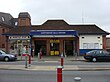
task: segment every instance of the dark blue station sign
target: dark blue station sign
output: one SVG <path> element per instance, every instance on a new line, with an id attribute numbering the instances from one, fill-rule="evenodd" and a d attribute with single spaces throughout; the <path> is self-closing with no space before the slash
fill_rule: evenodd
<path id="1" fill-rule="evenodd" d="M 73 30 L 31 30 L 30 34 L 31 36 L 36 35 L 71 35 L 78 36 L 78 35 L 77 31 Z"/>

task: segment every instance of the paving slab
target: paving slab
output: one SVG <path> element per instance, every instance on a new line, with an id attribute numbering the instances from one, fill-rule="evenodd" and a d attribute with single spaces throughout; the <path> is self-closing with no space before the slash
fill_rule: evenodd
<path id="1" fill-rule="evenodd" d="M 26 69 L 24 65 L 0 65 L 0 69 L 14 70 L 33 70 L 46 71 L 56 71 L 58 66 L 37 66 L 33 65 L 27 68 Z M 110 70 L 110 67 L 91 67 L 93 68 L 87 67 L 80 67 L 76 65 L 64 65 L 63 69 L 61 70 L 68 71 L 89 71 L 102 70 Z"/>

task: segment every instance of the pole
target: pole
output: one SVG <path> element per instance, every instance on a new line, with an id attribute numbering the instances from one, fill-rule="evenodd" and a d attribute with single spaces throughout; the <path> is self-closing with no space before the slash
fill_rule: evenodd
<path id="1" fill-rule="evenodd" d="M 42 52 L 40 50 L 40 59 L 42 59 Z"/>
<path id="2" fill-rule="evenodd" d="M 62 68 L 64 64 L 64 60 L 62 56 L 61 58 L 61 64 Z"/>
<path id="3" fill-rule="evenodd" d="M 30 68 L 31 64 L 31 60 L 32 52 L 32 36 L 30 34 L 30 47 L 29 52 L 30 50 L 29 59 L 29 63 L 28 63 Z"/>
<path id="4" fill-rule="evenodd" d="M 38 53 L 38 62 L 40 59 L 40 53 Z"/>
<path id="5" fill-rule="evenodd" d="M 62 82 L 62 66 L 58 66 L 57 71 L 57 82 Z"/>
<path id="6" fill-rule="evenodd" d="M 31 65 L 31 55 L 27 55 L 29 56 L 29 61 L 28 62 L 30 68 Z"/>
<path id="7" fill-rule="evenodd" d="M 25 68 L 28 68 L 27 63 L 27 55 L 25 55 Z"/>
<path id="8" fill-rule="evenodd" d="M 61 55 L 61 65 L 63 68 L 64 62 L 63 52 Z"/>

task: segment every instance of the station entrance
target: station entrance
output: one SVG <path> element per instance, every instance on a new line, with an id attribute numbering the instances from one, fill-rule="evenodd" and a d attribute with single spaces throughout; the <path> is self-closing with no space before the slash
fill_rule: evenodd
<path id="1" fill-rule="evenodd" d="M 41 49 L 42 52 L 42 55 L 46 55 L 46 40 L 36 40 L 34 41 L 35 47 L 35 56 L 37 56 Z"/>
<path id="2" fill-rule="evenodd" d="M 56 38 L 52 38 L 51 40 L 50 38 L 50 55 L 59 55 L 60 53 L 60 48 L 59 50 L 60 44 L 60 40 Z"/>
<path id="3" fill-rule="evenodd" d="M 64 53 L 68 56 L 74 56 L 76 51 L 76 46 L 75 48 L 76 44 L 75 46 L 75 40 L 70 40 L 72 39 L 68 40 L 63 39 L 65 38 L 62 39 L 58 38 L 57 39 L 55 38 L 50 39 L 52 38 L 45 38 L 45 40 L 35 40 L 34 42 L 35 46 L 35 50 L 34 48 L 35 52 L 35 56 L 37 56 L 40 51 L 42 51 L 42 55 L 44 56 L 48 55 L 53 56 L 60 56 L 62 52 L 63 53 Z"/>
<path id="4" fill-rule="evenodd" d="M 75 54 L 75 41 L 73 40 L 65 40 L 64 43 L 64 52 L 65 52 L 67 56 L 74 56 Z"/>
<path id="5" fill-rule="evenodd" d="M 42 55 L 58 56 L 60 56 L 63 52 L 65 56 L 65 54 L 68 56 L 74 56 L 74 53 L 78 51 L 79 50 L 75 48 L 78 48 L 78 41 L 77 43 L 78 39 L 77 32 L 74 30 L 37 30 L 30 32 L 31 37 L 32 35 L 32 40 L 34 40 L 34 52 L 36 56 L 37 56 L 41 49 L 42 53 Z"/>

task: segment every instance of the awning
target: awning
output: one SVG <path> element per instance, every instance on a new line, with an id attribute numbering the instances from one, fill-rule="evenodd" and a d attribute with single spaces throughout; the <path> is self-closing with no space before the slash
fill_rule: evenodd
<path id="1" fill-rule="evenodd" d="M 78 35 L 77 31 L 73 30 L 31 30 L 30 35 L 34 37 L 78 37 Z"/>

